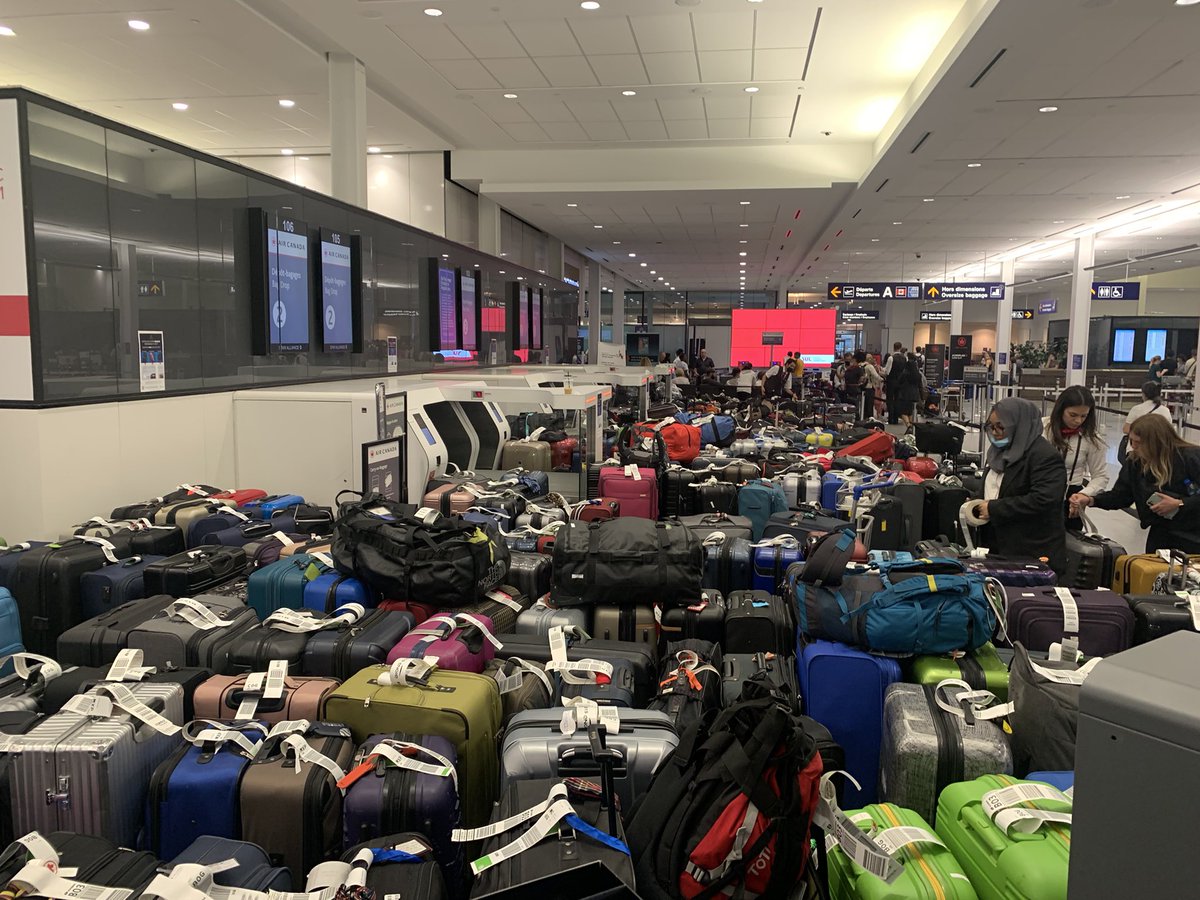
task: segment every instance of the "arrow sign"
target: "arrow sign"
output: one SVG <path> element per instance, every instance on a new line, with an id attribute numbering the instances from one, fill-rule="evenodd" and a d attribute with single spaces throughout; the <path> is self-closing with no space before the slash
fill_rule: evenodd
<path id="1" fill-rule="evenodd" d="M 1035 317 L 1033 311 L 1028 309 L 1016 309 L 1012 311 L 1012 320 L 1031 320 Z"/>
<path id="2" fill-rule="evenodd" d="M 830 294 L 836 298 L 840 298 L 842 292 L 842 288 L 837 285 L 830 288 Z"/>
<path id="3" fill-rule="evenodd" d="M 827 283 L 827 299 L 864 300 L 921 299 L 921 285 L 916 283 L 884 282 Z"/>
<path id="4" fill-rule="evenodd" d="M 941 282 L 924 284 L 925 295 L 929 298 L 939 298 L 944 301 L 991 300 L 999 300 L 1003 298 L 1005 286 L 1002 282 Z"/>
<path id="5" fill-rule="evenodd" d="M 165 287 L 163 281 L 158 279 L 144 280 L 137 282 L 137 292 L 139 297 L 162 297 L 165 293 Z"/>
<path id="6" fill-rule="evenodd" d="M 927 290 L 927 295 L 931 298 L 935 298 L 941 293 L 936 285 L 931 285 Z"/>

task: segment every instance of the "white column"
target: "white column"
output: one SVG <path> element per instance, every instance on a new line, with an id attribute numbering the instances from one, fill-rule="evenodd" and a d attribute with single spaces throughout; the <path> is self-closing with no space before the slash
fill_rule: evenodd
<path id="1" fill-rule="evenodd" d="M 776 309 L 784 309 L 788 308 L 788 298 L 787 300 L 788 290 L 784 287 L 777 288 L 776 303 Z"/>
<path id="2" fill-rule="evenodd" d="M 477 246 L 480 251 L 495 256 L 499 256 L 501 251 L 501 208 L 497 202 L 481 193 L 478 199 L 478 233 Z M 559 272 L 549 271 L 556 277 L 561 277 L 561 265 Z"/>
<path id="3" fill-rule="evenodd" d="M 951 335 L 959 335 L 963 333 L 964 300 L 959 299 L 950 301 L 951 307 L 951 326 L 950 331 Z M 972 348 L 973 353 L 977 348 Z"/>
<path id="4" fill-rule="evenodd" d="M 998 384 L 1001 380 L 1001 373 L 1010 371 L 1012 348 L 1012 313 L 1014 302 L 1015 260 L 1009 259 L 1002 263 L 1001 278 L 1005 285 L 1003 295 L 998 305 L 997 316 L 996 343 L 995 347 L 996 355 L 993 368 L 994 380 Z"/>
<path id="5" fill-rule="evenodd" d="M 624 346 L 625 342 L 625 301 L 624 296 L 626 290 L 632 287 L 622 276 L 614 276 L 613 293 L 613 314 L 612 318 L 613 342 Z"/>
<path id="6" fill-rule="evenodd" d="M 585 264 L 586 276 L 585 283 L 587 287 L 586 294 L 589 314 L 588 319 L 588 362 L 593 365 L 598 364 L 598 352 L 601 330 L 601 268 L 599 263 L 588 259 Z"/>
<path id="7" fill-rule="evenodd" d="M 1091 295 L 1092 273 L 1090 269 L 1094 263 L 1094 250 L 1095 236 L 1091 233 L 1080 236 L 1076 241 L 1072 278 L 1069 330 L 1066 366 L 1066 385 L 1085 385 L 1087 356 L 1092 300 Z"/>
<path id="8" fill-rule="evenodd" d="M 327 54 L 329 86 L 329 117 L 331 137 L 331 181 L 332 193 L 335 198 L 362 207 L 367 207 L 367 137 L 365 65 L 351 54 L 337 52 Z"/>

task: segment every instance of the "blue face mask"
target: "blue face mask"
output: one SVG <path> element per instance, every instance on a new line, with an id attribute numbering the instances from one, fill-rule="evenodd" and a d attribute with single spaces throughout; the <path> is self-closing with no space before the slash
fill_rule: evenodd
<path id="1" fill-rule="evenodd" d="M 988 434 L 988 438 L 992 445 L 998 449 L 1002 449 L 1008 447 L 1011 443 L 1012 439 L 1009 435 L 1001 438 L 997 438 L 989 432 Z"/>

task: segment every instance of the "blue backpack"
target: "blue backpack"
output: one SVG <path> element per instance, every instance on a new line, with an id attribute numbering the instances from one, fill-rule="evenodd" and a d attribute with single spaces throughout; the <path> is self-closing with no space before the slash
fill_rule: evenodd
<path id="1" fill-rule="evenodd" d="M 787 511 L 789 507 L 782 487 L 770 481 L 754 480 L 742 486 L 738 492 L 738 514 L 750 518 L 752 531 L 752 540 L 756 542 L 760 540 L 772 514 Z"/>
<path id="2" fill-rule="evenodd" d="M 681 423 L 694 425 L 700 429 L 701 442 L 702 446 L 712 445 L 721 448 L 727 447 L 733 443 L 736 424 L 732 417 L 725 415 L 706 415 L 702 416 L 687 411 L 676 413 L 675 419 Z"/>

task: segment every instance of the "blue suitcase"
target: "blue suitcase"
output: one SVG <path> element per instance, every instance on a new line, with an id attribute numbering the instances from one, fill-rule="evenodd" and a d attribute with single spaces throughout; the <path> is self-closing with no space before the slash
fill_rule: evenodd
<path id="1" fill-rule="evenodd" d="M 0 587 L 6 588 L 11 587 L 11 579 L 18 562 L 24 553 L 31 550 L 46 546 L 48 542 L 36 541 L 31 541 L 13 545 L 0 547 Z"/>
<path id="2" fill-rule="evenodd" d="M 293 886 L 290 872 L 287 868 L 271 866 L 267 853 L 255 844 L 206 834 L 200 837 L 164 866 L 168 871 L 181 864 L 207 865 L 233 860 L 237 865 L 213 873 L 213 884 L 222 886 L 262 892 L 273 891 L 290 892 Z"/>
<path id="3" fill-rule="evenodd" d="M 143 599 L 146 595 L 144 585 L 144 571 L 147 566 L 165 559 L 161 556 L 134 556 L 100 569 L 85 573 L 80 578 L 80 594 L 82 615 L 84 619 L 90 619 L 108 612 L 117 607 L 133 600 Z"/>
<path id="4" fill-rule="evenodd" d="M 161 859 L 172 859 L 184 852 L 193 841 L 204 835 L 230 839 L 240 839 L 239 789 L 244 770 L 250 764 L 251 755 L 232 741 L 196 741 L 182 746 L 158 767 L 151 777 L 147 797 L 146 826 L 143 839 L 145 847 Z M 260 744 L 270 726 L 247 722 L 237 727 L 255 747 Z"/>
<path id="5" fill-rule="evenodd" d="M 247 514 L 238 512 L 228 508 L 224 508 L 209 515 L 197 519 L 190 523 L 185 537 L 187 547 L 194 547 L 206 543 L 205 538 L 210 534 L 239 526 L 251 521 Z"/>
<path id="6" fill-rule="evenodd" d="M 769 481 L 761 480 L 754 480 L 738 488 L 738 514 L 751 519 L 752 529 L 752 539 L 756 541 L 760 540 L 771 516 L 776 513 L 787 512 L 789 508 L 786 496 L 781 486 Z"/>
<path id="7" fill-rule="evenodd" d="M 310 580 L 310 566 L 315 564 L 323 572 L 328 570 L 308 554 L 298 553 L 271 563 L 252 572 L 247 581 L 247 604 L 258 613 L 260 620 L 264 620 L 274 611 L 281 608 L 299 609 L 304 606 L 305 590 Z"/>
<path id="8" fill-rule="evenodd" d="M 260 500 L 250 501 L 239 508 L 242 512 L 252 518 L 264 520 L 270 519 L 287 510 L 293 509 L 306 502 L 300 495 L 288 494 L 284 495 L 272 495 Z"/>
<path id="9" fill-rule="evenodd" d="M 789 565 L 803 560 L 802 548 L 797 540 L 796 541 L 754 547 L 752 567 L 752 589 L 765 591 L 771 594 L 782 594 L 780 586 L 783 582 L 785 573 Z"/>
<path id="10" fill-rule="evenodd" d="M 328 571 L 307 582 L 304 588 L 302 606 L 330 614 L 339 607 L 351 603 L 357 603 L 369 609 L 378 606 L 378 597 L 368 585 L 356 578 L 332 571 Z"/>
<path id="11" fill-rule="evenodd" d="M 293 515 L 287 514 L 280 514 L 268 521 L 253 519 L 249 521 L 239 521 L 224 528 L 203 533 L 199 541 L 188 546 L 213 545 L 243 547 L 250 543 L 264 539 L 278 531 L 289 535 L 297 531 Z"/>
<path id="12" fill-rule="evenodd" d="M 847 479 L 842 472 L 827 472 L 823 477 L 821 493 L 821 505 L 824 510 L 838 511 L 838 492 L 847 484 Z M 860 473 L 854 472 L 855 483 L 861 483 L 865 480 Z M 846 518 L 848 517 L 840 513 L 840 517 Z"/>
<path id="13" fill-rule="evenodd" d="M 883 699 L 887 687 L 900 679 L 900 667 L 895 659 L 877 656 L 834 642 L 817 641 L 803 647 L 798 657 L 798 676 L 806 714 L 827 728 L 835 741 L 845 749 L 845 769 L 858 780 L 861 790 L 848 781 L 843 785 L 845 809 L 855 809 L 877 802 L 878 778 L 883 727 Z"/>
<path id="14" fill-rule="evenodd" d="M 704 570 L 702 580 L 702 587 L 717 590 L 725 597 L 736 591 L 750 589 L 753 581 L 752 570 L 752 547 L 750 541 L 743 538 L 726 538 L 724 541 L 704 544 Z"/>
<path id="15" fill-rule="evenodd" d="M 21 631 L 19 610 L 15 600 L 7 589 L 0 587 L 0 657 L 4 657 L 24 650 Z M 6 676 L 12 673 L 13 667 L 11 663 L 7 663 L 0 671 L 0 676 Z"/>

